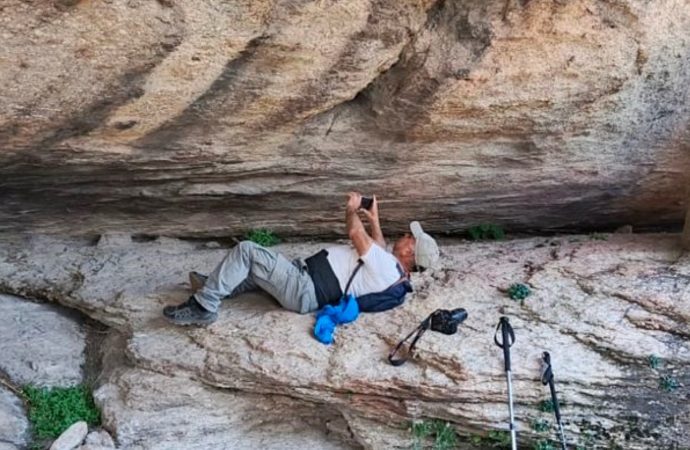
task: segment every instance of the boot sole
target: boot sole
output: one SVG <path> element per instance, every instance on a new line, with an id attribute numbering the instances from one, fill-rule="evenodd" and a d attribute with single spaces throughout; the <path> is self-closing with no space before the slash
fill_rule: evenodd
<path id="1" fill-rule="evenodd" d="M 176 325 L 185 326 L 197 325 L 204 326 L 209 325 L 213 323 L 217 320 L 217 316 L 207 319 L 192 319 L 180 320 L 174 319 L 164 315 L 165 318 L 170 322 Z"/>

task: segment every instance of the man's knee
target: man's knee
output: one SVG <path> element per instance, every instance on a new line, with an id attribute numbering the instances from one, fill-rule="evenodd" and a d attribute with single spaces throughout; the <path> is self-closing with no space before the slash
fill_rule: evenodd
<path id="1" fill-rule="evenodd" d="M 275 255 L 270 251 L 264 247 L 252 241 L 242 241 L 237 245 L 240 256 L 246 263 L 250 265 L 251 270 L 254 271 L 258 269 L 262 269 L 270 273 L 275 263 Z"/>
<path id="2" fill-rule="evenodd" d="M 246 240 L 245 241 L 241 241 L 238 245 L 240 253 L 241 252 L 247 254 L 251 254 L 255 249 L 259 247 L 255 242 Z"/>

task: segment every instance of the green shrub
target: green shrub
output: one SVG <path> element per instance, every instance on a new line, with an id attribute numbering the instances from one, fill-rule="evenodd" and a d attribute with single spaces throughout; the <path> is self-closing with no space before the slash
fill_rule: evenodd
<path id="1" fill-rule="evenodd" d="M 551 425 L 549 421 L 544 419 L 535 419 L 531 424 L 532 428 L 534 431 L 539 433 L 547 431 L 551 428 Z"/>
<path id="2" fill-rule="evenodd" d="M 492 443 L 492 448 L 497 446 L 502 448 L 507 446 L 508 448 L 511 444 L 511 436 L 509 431 L 503 431 L 493 430 L 488 433 L 488 438 Z"/>
<path id="3" fill-rule="evenodd" d="M 661 359 L 655 355 L 651 354 L 653 355 L 649 355 L 648 360 L 648 361 L 650 368 L 654 369 L 658 369 L 660 367 L 661 363 Z"/>
<path id="4" fill-rule="evenodd" d="M 511 442 L 510 431 L 491 430 L 487 436 L 471 435 L 469 438 L 469 442 L 474 445 L 483 449 L 496 448 L 510 448 Z"/>
<path id="5" fill-rule="evenodd" d="M 414 422 L 412 425 L 412 433 L 414 437 L 414 450 L 422 450 L 424 441 L 431 435 L 432 431 L 432 421 L 421 421 L 419 422 Z"/>
<path id="6" fill-rule="evenodd" d="M 659 388 L 667 392 L 672 392 L 676 390 L 680 386 L 678 380 L 670 375 L 663 375 L 659 381 Z"/>
<path id="7" fill-rule="evenodd" d="M 533 447 L 533 450 L 555 450 L 555 447 L 548 441 L 544 440 L 540 440 L 535 443 Z"/>
<path id="8" fill-rule="evenodd" d="M 278 237 L 271 231 L 266 229 L 254 229 L 256 230 L 251 230 L 246 234 L 246 239 L 253 242 L 265 247 L 269 247 L 278 244 L 280 241 Z"/>
<path id="9" fill-rule="evenodd" d="M 471 240 L 477 241 L 480 240 L 501 240 L 505 238 L 505 232 L 500 226 L 492 224 L 481 224 L 476 226 L 470 227 L 467 232 Z"/>
<path id="10" fill-rule="evenodd" d="M 94 403 L 90 390 L 84 384 L 67 388 L 40 388 L 29 386 L 23 387 L 23 393 L 27 400 L 29 408 L 28 417 L 32 426 L 32 432 L 34 440 L 55 439 L 71 425 L 82 420 L 93 426 L 100 424 L 100 413 Z"/>
<path id="11" fill-rule="evenodd" d="M 424 441 L 430 437 L 434 437 L 434 441 L 433 450 L 449 450 L 457 447 L 458 443 L 457 434 L 450 424 L 441 420 L 426 420 L 412 423 L 412 433 L 414 437 L 414 449 L 418 450 L 424 448 Z"/>
<path id="12" fill-rule="evenodd" d="M 545 412 L 554 412 L 554 404 L 552 400 L 550 399 L 546 399 L 548 400 L 543 400 L 539 403 L 539 407 L 540 411 Z"/>
<path id="13" fill-rule="evenodd" d="M 531 293 L 529 287 L 524 284 L 520 283 L 514 283 L 508 288 L 507 292 L 509 297 L 514 300 L 523 300 L 528 297 Z"/>
<path id="14" fill-rule="evenodd" d="M 456 433 L 449 423 L 440 421 L 435 421 L 435 425 L 434 429 L 435 439 L 433 450 L 449 450 L 457 447 L 458 441 Z"/>

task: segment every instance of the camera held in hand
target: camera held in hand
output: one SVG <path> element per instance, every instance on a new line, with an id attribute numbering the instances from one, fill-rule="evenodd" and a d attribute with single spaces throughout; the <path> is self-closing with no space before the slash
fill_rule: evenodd
<path id="1" fill-rule="evenodd" d="M 373 197 L 366 197 L 362 196 L 361 199 L 360 208 L 370 210 L 373 204 Z"/>

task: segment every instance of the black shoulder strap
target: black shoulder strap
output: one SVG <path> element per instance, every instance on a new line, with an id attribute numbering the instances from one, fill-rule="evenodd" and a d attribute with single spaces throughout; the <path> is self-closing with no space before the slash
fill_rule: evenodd
<path id="1" fill-rule="evenodd" d="M 347 283 L 343 294 L 344 296 L 348 294 L 347 293 L 352 282 L 355 276 L 361 267 L 364 263 L 361 259 L 358 259 L 358 261 L 357 265 L 354 270 Z"/>
<path id="2" fill-rule="evenodd" d="M 399 284 L 407 282 L 406 289 L 407 292 L 412 292 L 412 286 L 408 277 L 406 273 L 402 268 L 400 264 L 396 262 L 396 268 L 398 271 L 400 278 L 390 286 L 386 289 L 389 289 Z"/>

